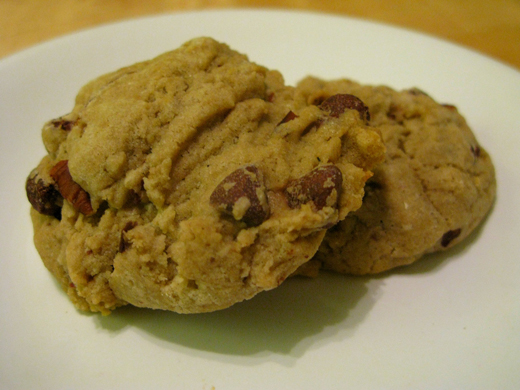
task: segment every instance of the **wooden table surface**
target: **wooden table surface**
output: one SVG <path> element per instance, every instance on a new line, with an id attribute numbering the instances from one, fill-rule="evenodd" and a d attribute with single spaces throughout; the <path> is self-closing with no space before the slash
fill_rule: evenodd
<path id="1" fill-rule="evenodd" d="M 75 31 L 102 24 L 141 16 L 190 10 L 216 8 L 235 8 L 242 7 L 298 9 L 347 15 L 409 28 L 443 38 L 466 46 L 520 69 L 520 0 L 257 0 L 43 0 L 0 0 L 0 58 L 4 57 L 43 41 Z"/>

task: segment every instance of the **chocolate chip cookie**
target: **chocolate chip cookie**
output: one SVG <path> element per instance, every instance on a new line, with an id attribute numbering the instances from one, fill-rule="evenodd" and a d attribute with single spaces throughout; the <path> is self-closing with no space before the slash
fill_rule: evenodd
<path id="1" fill-rule="evenodd" d="M 383 160 L 385 151 L 380 132 L 367 124 L 366 106 L 354 96 L 339 93 L 314 105 L 296 97 L 294 88 L 286 86 L 280 74 L 249 61 L 247 57 L 210 38 L 197 38 L 157 58 L 130 66 L 100 77 L 81 89 L 71 112 L 45 124 L 41 133 L 48 153 L 29 176 L 26 183 L 35 235 L 35 244 L 47 268 L 56 276 L 78 308 L 105 313 L 125 304 L 184 313 L 206 312 L 224 308 L 277 286 L 316 253 L 327 229 L 361 206 L 365 183 L 372 175 L 371 169 Z"/>
<path id="2" fill-rule="evenodd" d="M 324 268 L 348 274 L 373 274 L 411 263 L 427 253 L 444 250 L 458 244 L 475 229 L 489 211 L 495 198 L 496 184 L 493 164 L 486 150 L 480 145 L 463 117 L 453 105 L 439 104 L 421 90 L 413 89 L 399 92 L 385 86 L 367 86 L 348 80 L 325 81 L 310 77 L 300 82 L 297 87 L 302 99 L 315 104 L 337 94 L 352 94 L 360 98 L 369 108 L 370 124 L 381 131 L 387 148 L 386 161 L 374 169 L 374 175 L 367 183 L 362 207 L 327 232 L 325 239 L 313 261 L 321 263 Z"/>

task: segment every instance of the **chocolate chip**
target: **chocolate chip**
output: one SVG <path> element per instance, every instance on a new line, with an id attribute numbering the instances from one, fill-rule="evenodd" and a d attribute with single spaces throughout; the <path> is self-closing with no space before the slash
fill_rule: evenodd
<path id="1" fill-rule="evenodd" d="M 286 188 L 285 192 L 289 207 L 296 208 L 309 202 L 313 202 L 315 209 L 320 210 L 327 206 L 336 208 L 339 197 L 343 180 L 341 171 L 335 165 L 322 165 L 314 169 L 309 173 L 301 177 L 290 182 Z"/>
<path id="2" fill-rule="evenodd" d="M 70 131 L 74 125 L 76 123 L 75 122 L 62 119 L 63 118 L 61 118 L 51 121 L 52 125 L 56 128 L 62 129 L 62 130 L 66 131 Z"/>
<path id="3" fill-rule="evenodd" d="M 330 116 L 334 117 L 338 117 L 348 109 L 352 109 L 358 111 L 362 120 L 366 122 L 370 122 L 370 115 L 368 107 L 364 104 L 362 100 L 357 97 L 353 95 L 347 94 L 338 94 L 329 97 L 320 104 L 319 108 L 325 111 L 329 112 Z"/>
<path id="4" fill-rule="evenodd" d="M 450 243 L 460 235 L 461 231 L 461 229 L 459 228 L 457 229 L 448 231 L 443 235 L 441 240 L 441 244 L 443 247 L 447 247 Z"/>
<path id="5" fill-rule="evenodd" d="M 26 181 L 26 193 L 29 201 L 35 210 L 42 214 L 52 216 L 58 219 L 61 219 L 61 208 L 60 204 L 62 199 L 60 194 L 53 185 L 44 181 L 38 174 L 36 170 L 33 170 Z"/>
<path id="6" fill-rule="evenodd" d="M 262 176 L 257 167 L 253 165 L 247 165 L 236 170 L 223 179 L 210 196 L 210 202 L 217 210 L 226 215 L 232 216 L 236 220 L 242 221 L 251 226 L 258 226 L 268 218 L 270 214 L 270 210 L 266 194 L 266 191 Z"/>

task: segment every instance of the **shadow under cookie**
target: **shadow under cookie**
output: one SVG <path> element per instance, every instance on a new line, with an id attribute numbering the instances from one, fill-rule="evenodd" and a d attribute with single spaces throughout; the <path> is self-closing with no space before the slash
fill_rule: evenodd
<path id="1" fill-rule="evenodd" d="M 321 340 L 327 340 L 350 335 L 363 320 L 375 302 L 374 296 L 380 282 L 364 277 L 352 277 L 325 272 L 315 279 L 297 277 L 290 279 L 277 289 L 258 294 L 254 299 L 237 304 L 227 309 L 213 313 L 182 315 L 172 312 L 144 309 L 127 306 L 117 310 L 107 317 L 93 317 L 101 327 L 117 334 L 128 326 L 143 331 L 154 339 L 198 350 L 227 355 L 246 356 L 268 353 L 278 353 L 299 357 L 312 345 L 316 345 Z"/>

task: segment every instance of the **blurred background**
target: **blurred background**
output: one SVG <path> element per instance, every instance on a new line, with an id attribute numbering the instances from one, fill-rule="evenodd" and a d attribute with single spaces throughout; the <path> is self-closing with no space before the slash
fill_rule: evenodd
<path id="1" fill-rule="evenodd" d="M 150 15 L 207 9 L 228 8 L 281 8 L 340 14 L 394 25 L 430 34 L 473 49 L 514 67 L 520 70 L 520 0 L 303 0 L 0 0 L 0 58 L 4 57 L 39 43 L 68 33 L 102 24 Z"/>

